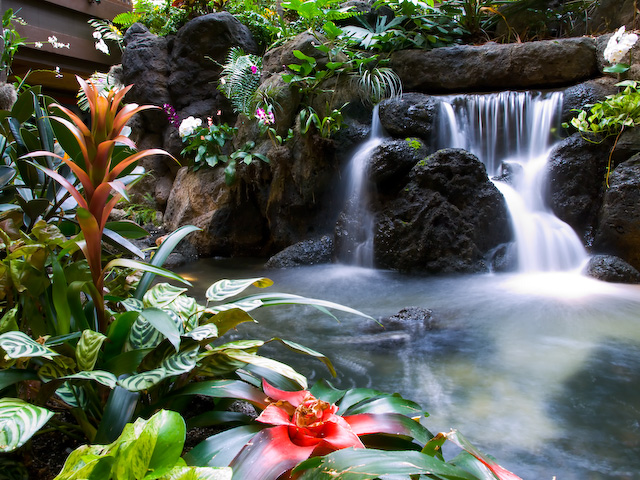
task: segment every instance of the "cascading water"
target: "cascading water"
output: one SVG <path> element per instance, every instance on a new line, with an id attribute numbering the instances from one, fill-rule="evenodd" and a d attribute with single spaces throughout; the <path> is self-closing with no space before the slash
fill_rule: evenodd
<path id="1" fill-rule="evenodd" d="M 352 240 L 347 242 L 346 251 L 341 253 L 341 258 L 345 263 L 370 268 L 374 267 L 374 219 L 368 207 L 369 201 L 369 196 L 366 171 L 372 152 L 384 141 L 384 132 L 378 114 L 378 105 L 373 109 L 371 130 L 368 139 L 355 151 L 348 165 L 348 198 L 344 217 L 350 220 L 346 221 L 347 235 Z"/>
<path id="2" fill-rule="evenodd" d="M 495 181 L 496 185 L 504 196 L 511 216 L 515 236 L 519 271 L 524 272 L 564 271 L 578 268 L 588 256 L 581 241 L 571 227 L 556 217 L 545 203 L 543 196 L 546 164 L 553 146 L 552 133 L 554 127 L 559 127 L 558 119 L 563 97 L 562 92 L 502 92 L 493 94 L 458 95 L 441 97 L 437 148 L 462 148 L 473 153 L 485 164 L 489 176 L 502 175 L 503 169 L 509 172 L 509 183 Z"/>

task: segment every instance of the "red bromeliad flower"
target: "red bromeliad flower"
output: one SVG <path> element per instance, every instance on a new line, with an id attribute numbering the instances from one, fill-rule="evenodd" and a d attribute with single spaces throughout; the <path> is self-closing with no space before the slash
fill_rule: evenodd
<path id="1" fill-rule="evenodd" d="M 433 437 L 422 425 L 405 415 L 388 410 L 384 413 L 364 413 L 342 416 L 338 415 L 338 406 L 316 398 L 311 392 L 305 390 L 290 392 L 277 389 L 263 380 L 263 391 L 268 396 L 266 400 L 252 398 L 253 403 L 265 407 L 256 421 L 270 426 L 259 431 L 246 443 L 228 465 L 233 468 L 233 480 L 282 480 L 296 478 L 300 475 L 290 471 L 301 462 L 311 457 L 323 456 L 335 451 L 349 448 L 360 449 L 367 448 L 359 436 L 373 434 L 399 435 L 406 438 L 410 437 L 423 445 Z M 481 462 L 500 480 L 522 480 L 478 451 L 456 432 L 437 436 L 443 441 L 448 439 L 460 446 Z"/>

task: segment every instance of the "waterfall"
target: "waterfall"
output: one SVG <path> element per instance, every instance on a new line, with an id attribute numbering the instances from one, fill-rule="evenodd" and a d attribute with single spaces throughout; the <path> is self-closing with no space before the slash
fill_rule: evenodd
<path id="1" fill-rule="evenodd" d="M 370 268 L 374 267 L 374 219 L 369 209 L 369 200 L 370 200 L 367 170 L 372 153 L 383 141 L 384 133 L 378 114 L 378 104 L 373 108 L 371 129 L 369 137 L 354 153 L 348 165 L 347 175 L 348 179 L 348 194 L 347 205 L 344 212 L 346 220 L 346 231 L 347 242 L 339 256 L 345 263 Z"/>
<path id="2" fill-rule="evenodd" d="M 435 147 L 440 148 L 452 147 L 464 149 L 473 153 L 485 164 L 489 176 L 499 176 L 508 171 L 509 183 L 493 180 L 506 200 L 514 231 L 519 270 L 523 272 L 562 271 L 578 268 L 588 256 L 579 238 L 570 226 L 558 219 L 544 201 L 544 192 L 546 164 L 554 144 L 552 134 L 554 127 L 558 128 L 563 96 L 561 92 L 500 92 L 502 93 L 446 96 L 440 97 L 439 128 Z"/>

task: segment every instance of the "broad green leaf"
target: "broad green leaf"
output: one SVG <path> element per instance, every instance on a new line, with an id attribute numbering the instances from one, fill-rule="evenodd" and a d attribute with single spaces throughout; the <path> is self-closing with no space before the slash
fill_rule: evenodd
<path id="1" fill-rule="evenodd" d="M 355 449 L 349 448 L 336 451 L 323 457 L 317 457 L 303 462 L 294 469 L 294 473 L 302 472 L 298 480 L 333 480 L 337 478 L 344 480 L 370 480 L 383 475 L 416 475 L 423 474 L 435 478 L 445 480 L 477 480 L 479 479 L 463 469 L 421 453 L 413 451 L 387 451 L 371 449 Z"/>
<path id="2" fill-rule="evenodd" d="M 121 258 L 117 258 L 112 260 L 105 266 L 105 270 L 115 267 L 119 267 L 130 268 L 136 270 L 141 270 L 148 273 L 152 273 L 154 276 L 159 275 L 185 284 L 191 286 L 190 282 L 189 282 L 178 275 L 169 270 L 155 266 L 154 265 L 129 259 Z"/>
<path id="3" fill-rule="evenodd" d="M 47 358 L 58 355 L 56 352 L 36 342 L 22 332 L 16 331 L 12 331 L 0 335 L 0 346 L 6 353 L 9 358 L 38 357 L 43 357 Z"/>
<path id="4" fill-rule="evenodd" d="M 34 435 L 53 416 L 53 412 L 41 407 L 26 402 L 20 399 L 10 398 L 0 398 L 0 452 L 10 452 L 20 447 Z"/>
<path id="5" fill-rule="evenodd" d="M 17 331 L 19 328 L 17 324 L 18 307 L 17 305 L 7 311 L 0 319 L 0 333 L 4 333 L 10 331 Z"/>
<path id="6" fill-rule="evenodd" d="M 177 391 L 174 395 L 202 395 L 217 398 L 227 398 L 245 400 L 261 408 L 266 408 L 267 404 L 265 394 L 260 390 L 245 382 L 238 380 L 211 380 L 213 381 L 195 382 Z"/>
<path id="7" fill-rule="evenodd" d="M 207 427 L 216 425 L 236 423 L 237 424 L 250 424 L 253 418 L 243 413 L 238 412 L 210 410 L 194 417 L 191 417 L 186 420 L 187 428 L 189 429 L 197 427 Z"/>
<path id="8" fill-rule="evenodd" d="M 32 380 L 36 380 L 39 378 L 37 374 L 34 370 L 18 369 L 4 369 L 0 371 L 0 391 L 9 386 L 21 381 Z"/>
<path id="9" fill-rule="evenodd" d="M 181 415 L 176 412 L 165 410 L 161 410 L 148 420 L 145 430 L 150 430 L 152 434 L 153 446 L 152 454 L 146 469 L 150 471 L 144 478 L 149 480 L 158 478 L 175 466 L 181 455 L 186 435 L 186 428 L 185 423 Z"/>
<path id="10" fill-rule="evenodd" d="M 326 365 L 333 377 L 336 377 L 337 375 L 332 363 L 325 355 L 321 353 L 292 341 L 287 340 L 275 337 L 268 341 L 279 341 L 290 349 L 298 353 L 306 355 L 311 356 L 319 360 Z"/>
<path id="11" fill-rule="evenodd" d="M 155 346 L 164 338 L 168 339 L 177 351 L 179 350 L 181 329 L 179 325 L 181 320 L 175 313 L 155 308 L 147 308 L 139 313 L 139 317 L 133 324 L 129 338 L 129 343 L 135 348 L 146 348 Z"/>
<path id="12" fill-rule="evenodd" d="M 68 382 L 64 382 L 55 392 L 59 398 L 70 406 L 74 408 L 78 407 L 84 409 L 88 403 L 88 396 L 85 390 Z"/>
<path id="13" fill-rule="evenodd" d="M 121 221 L 114 221 L 106 223 L 105 228 L 117 233 L 125 238 L 130 239 L 138 239 L 147 237 L 150 234 L 145 229 L 136 223 L 132 221 L 126 220 Z"/>
<path id="14" fill-rule="evenodd" d="M 130 241 L 122 235 L 107 228 L 103 229 L 103 240 L 126 254 L 129 253 L 141 259 L 145 259 L 145 254 L 135 245 Z"/>
<path id="15" fill-rule="evenodd" d="M 230 429 L 210 437 L 197 445 L 183 456 L 188 465 L 216 466 L 227 466 L 239 452 L 265 425 L 246 425 Z"/>
<path id="16" fill-rule="evenodd" d="M 53 275 L 52 288 L 52 298 L 56 314 L 57 333 L 61 335 L 66 334 L 70 332 L 71 312 L 67 296 L 68 292 L 68 283 L 62 267 L 56 256 L 52 254 L 52 271 Z"/>
<path id="17" fill-rule="evenodd" d="M 107 401 L 103 414 L 95 439 L 95 443 L 108 443 L 114 441 L 121 433 L 126 424 L 132 419 L 140 394 L 136 392 L 131 392 L 117 385 L 111 392 Z"/>
<path id="18" fill-rule="evenodd" d="M 125 344 L 129 336 L 133 324 L 138 317 L 138 311 L 128 311 L 122 313 L 116 314 L 114 320 L 109 326 L 107 336 L 109 340 L 104 347 L 104 357 L 105 361 L 108 361 L 112 358 L 122 353 Z"/>
<path id="19" fill-rule="evenodd" d="M 77 364 L 80 370 L 91 371 L 94 367 L 97 360 L 102 345 L 107 338 L 107 336 L 92 330 L 84 330 L 75 350 Z"/>
<path id="20" fill-rule="evenodd" d="M 223 279 L 211 285 L 207 290 L 205 294 L 207 301 L 218 302 L 230 297 L 237 295 L 252 285 L 261 288 L 272 286 L 274 282 L 267 278 L 259 277 L 260 278 L 241 279 L 235 280 Z"/>

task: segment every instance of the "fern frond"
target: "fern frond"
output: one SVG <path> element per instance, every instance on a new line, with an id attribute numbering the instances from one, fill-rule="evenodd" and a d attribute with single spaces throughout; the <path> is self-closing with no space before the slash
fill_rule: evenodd
<path id="1" fill-rule="evenodd" d="M 231 102 L 234 107 L 235 111 L 246 115 L 252 118 L 254 109 L 256 102 L 256 92 L 260 83 L 260 74 L 262 66 L 262 58 L 258 56 L 244 53 L 242 49 L 238 47 L 233 47 L 230 50 L 225 64 L 221 73 L 221 80 L 219 88 L 223 93 Z"/>
<path id="2" fill-rule="evenodd" d="M 139 21 L 141 17 L 141 13 L 128 11 L 130 12 L 124 12 L 117 15 L 113 18 L 112 22 L 117 25 L 124 29 L 128 28 L 135 23 Z"/>

